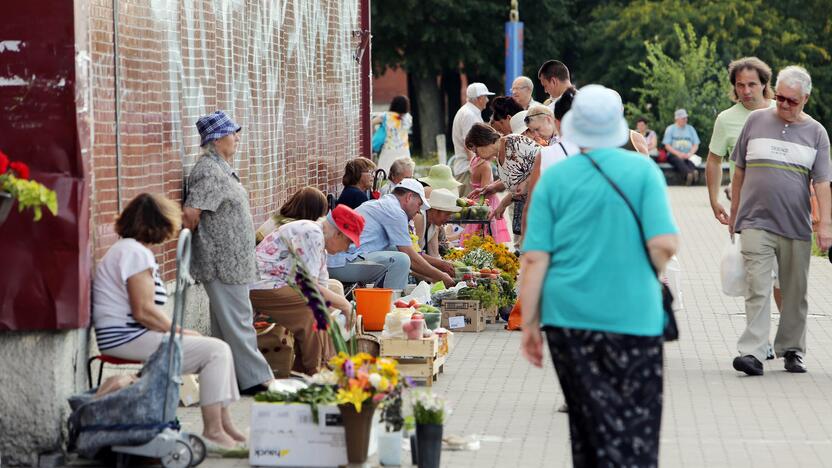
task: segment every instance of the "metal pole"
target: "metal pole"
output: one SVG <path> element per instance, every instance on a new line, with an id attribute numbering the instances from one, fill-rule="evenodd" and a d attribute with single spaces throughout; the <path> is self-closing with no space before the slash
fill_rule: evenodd
<path id="1" fill-rule="evenodd" d="M 367 157 L 371 157 L 371 99 L 372 80 L 371 63 L 371 21 L 370 0 L 360 0 L 360 17 L 361 45 L 365 47 L 360 57 L 361 100 L 360 105 L 360 123 L 359 128 L 362 129 L 360 137 L 360 156 Z"/>
<path id="2" fill-rule="evenodd" d="M 505 42 L 506 46 L 505 57 L 505 95 L 511 95 L 511 85 L 514 79 L 523 74 L 523 23 L 519 21 L 519 7 L 518 0 L 511 0 L 511 7 L 509 17 L 509 21 L 505 23 Z"/>

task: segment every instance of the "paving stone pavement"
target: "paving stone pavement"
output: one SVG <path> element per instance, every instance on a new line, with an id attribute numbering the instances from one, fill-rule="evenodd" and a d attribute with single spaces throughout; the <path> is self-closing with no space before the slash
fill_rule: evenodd
<path id="1" fill-rule="evenodd" d="M 813 258 L 810 272 L 807 374 L 789 374 L 782 370 L 782 360 L 766 361 L 764 377 L 749 377 L 736 373 L 731 366 L 736 340 L 745 324 L 741 299 L 725 297 L 719 290 L 718 263 L 728 232 L 712 218 L 705 187 L 670 187 L 672 205 L 681 230 L 682 248 L 678 256 L 682 265 L 684 310 L 678 314 L 682 340 L 665 346 L 665 400 L 661 441 L 661 467 L 811 467 L 832 466 L 832 382 L 832 305 L 826 286 L 832 284 L 832 265 L 823 258 Z M 443 467 L 570 467 L 567 416 L 555 411 L 563 399 L 548 359 L 542 370 L 528 366 L 519 353 L 520 334 L 503 331 L 501 325 L 490 325 L 484 333 L 457 335 L 457 345 L 434 389 L 448 397 L 454 409 L 446 424 L 445 433 L 485 435 L 478 452 L 442 452 Z M 188 430 L 201 431 L 199 409 L 182 407 L 179 412 Z M 247 398 L 233 407 L 233 415 L 240 426 L 247 427 L 251 398 Z M 247 466 L 247 460 L 207 460 L 203 467 Z M 774 331 L 779 317 L 771 318 Z"/>

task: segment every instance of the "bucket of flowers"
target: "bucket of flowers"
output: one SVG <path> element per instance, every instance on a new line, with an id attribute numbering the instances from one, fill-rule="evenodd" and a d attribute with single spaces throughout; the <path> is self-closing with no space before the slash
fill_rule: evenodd
<path id="1" fill-rule="evenodd" d="M 400 391 L 399 373 L 396 360 L 388 358 L 377 358 L 365 352 L 350 356 L 342 352 L 329 361 L 335 375 L 337 391 L 336 398 L 345 428 L 348 460 L 352 463 L 365 463 L 367 456 L 371 427 L 374 413 L 378 405 L 392 394 L 398 395 Z"/>
<path id="2" fill-rule="evenodd" d="M 295 261 L 295 270 L 296 288 L 304 296 L 313 315 L 318 330 L 326 330 L 332 340 L 334 349 L 338 353 L 328 362 L 332 371 L 322 376 L 326 384 L 331 385 L 335 391 L 335 400 L 338 405 L 344 425 L 347 447 L 347 458 L 350 463 L 364 463 L 367 458 L 371 426 L 375 410 L 389 395 L 400 395 L 402 385 L 396 360 L 388 358 L 377 358 L 367 353 L 359 352 L 356 334 L 348 341 L 344 339 L 340 327 L 334 320 L 329 310 L 328 304 L 321 294 L 316 282 L 312 279 L 291 243 L 287 242 L 288 249 Z M 350 322 L 355 325 L 355 316 Z"/>
<path id="3" fill-rule="evenodd" d="M 0 225 L 5 221 L 15 201 L 17 201 L 19 212 L 31 208 L 34 214 L 34 221 L 39 221 L 42 217 L 42 210 L 45 206 L 53 215 L 57 215 L 57 198 L 55 192 L 35 181 L 30 179 L 30 169 L 26 164 L 20 161 L 11 161 L 7 155 L 0 151 Z"/>

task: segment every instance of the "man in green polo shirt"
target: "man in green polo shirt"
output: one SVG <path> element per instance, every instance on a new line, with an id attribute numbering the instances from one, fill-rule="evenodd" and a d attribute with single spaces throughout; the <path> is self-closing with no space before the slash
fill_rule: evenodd
<path id="1" fill-rule="evenodd" d="M 732 85 L 731 98 L 735 104 L 718 115 L 714 124 L 705 171 L 711 206 L 715 217 L 721 223 L 727 226 L 729 215 L 719 201 L 719 192 L 722 176 L 722 163 L 724 159 L 729 159 L 741 130 L 751 112 L 755 110 L 774 106 L 773 93 L 770 84 L 772 72 L 768 65 L 756 57 L 744 57 L 730 63 L 728 68 L 729 78 Z M 730 175 L 733 176 L 733 162 Z"/>

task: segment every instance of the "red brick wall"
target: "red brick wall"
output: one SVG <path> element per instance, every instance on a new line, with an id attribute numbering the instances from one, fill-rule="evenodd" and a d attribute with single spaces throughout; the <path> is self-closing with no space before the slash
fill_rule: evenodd
<path id="1" fill-rule="evenodd" d="M 358 29 L 359 0 L 344 2 L 333 0 L 289 0 L 282 6 L 258 0 L 198 0 L 183 2 L 176 0 L 118 0 L 119 154 L 117 158 L 113 2 L 109 0 L 89 0 L 92 78 L 92 228 L 95 260 L 99 259 L 117 238 L 111 225 L 120 205 L 122 209 L 138 192 L 156 192 L 181 201 L 183 179 L 200 154 L 198 134 L 194 125 L 199 116 L 221 109 L 227 111 L 243 128 L 235 165 L 248 192 L 256 225 L 264 221 L 292 192 L 307 184 L 329 192 L 338 191 L 344 162 L 359 155 L 359 139 L 361 128 L 359 66 L 352 57 L 358 41 L 352 32 Z M 167 278 L 172 277 L 175 244 L 171 241 L 156 252 Z"/>

